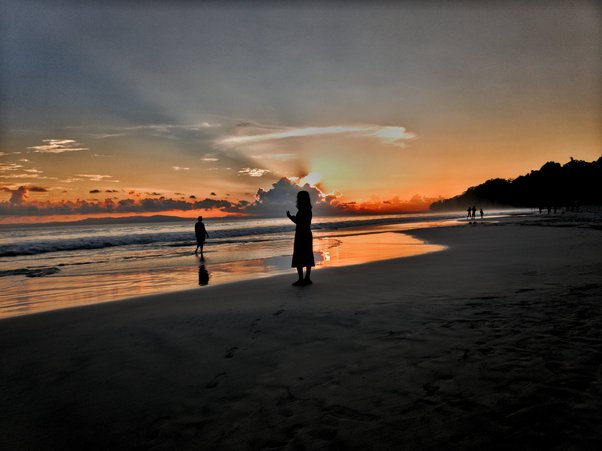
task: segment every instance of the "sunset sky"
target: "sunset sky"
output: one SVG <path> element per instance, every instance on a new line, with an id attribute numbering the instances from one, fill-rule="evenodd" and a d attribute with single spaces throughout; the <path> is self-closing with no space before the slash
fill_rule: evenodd
<path id="1" fill-rule="evenodd" d="M 564 163 L 571 157 L 591 161 L 601 156 L 602 15 L 594 2 L 425 2 L 384 2 L 374 5 L 311 2 L 307 4 L 213 2 L 197 7 L 194 2 L 42 2 L 15 0 L 3 2 L 0 27 L 1 97 L 0 124 L 0 222 L 30 216 L 49 219 L 72 215 L 152 213 L 195 215 L 204 207 L 206 216 L 235 213 L 274 213 L 260 208 L 255 196 L 280 211 L 280 202 L 296 183 L 315 185 L 324 195 L 324 211 L 342 212 L 350 208 L 377 211 L 420 210 L 439 197 L 450 197 L 492 177 L 513 178 L 552 160 Z"/>

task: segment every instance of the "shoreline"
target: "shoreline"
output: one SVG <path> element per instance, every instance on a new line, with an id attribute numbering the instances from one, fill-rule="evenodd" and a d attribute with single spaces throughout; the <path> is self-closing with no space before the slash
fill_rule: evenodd
<path id="1" fill-rule="evenodd" d="M 7 318 L 72 307 L 118 301 L 136 297 L 169 293 L 190 289 L 207 289 L 206 285 L 223 284 L 290 273 L 289 263 L 290 259 L 288 244 L 283 248 L 279 239 L 264 248 L 264 244 L 251 241 L 242 247 L 217 251 L 209 249 L 205 261 L 183 253 L 163 259 L 161 252 L 151 259 L 135 256 L 133 260 L 120 254 L 116 263 L 110 263 L 104 256 L 98 264 L 92 261 L 62 262 L 47 263 L 45 267 L 33 267 L 21 271 L 41 274 L 31 277 L 23 273 L 0 278 L 3 293 L 0 297 L 0 320 Z M 429 252 L 443 248 L 435 244 L 419 242 L 412 234 L 404 232 L 422 228 L 462 225 L 467 224 L 461 217 L 430 222 L 413 222 L 394 224 L 363 225 L 328 231 L 316 230 L 314 245 L 318 271 L 328 267 L 338 267 L 389 259 L 404 258 L 415 253 Z M 530 216 L 527 212 L 494 214 L 478 222 L 488 223 L 520 216 Z"/>
<path id="2" fill-rule="evenodd" d="M 349 449 L 477 449 L 596 448 L 602 441 L 597 425 L 602 421 L 602 403 L 598 394 L 602 343 L 601 266 L 602 245 L 599 229 L 524 225 L 517 219 L 496 224 L 425 229 L 409 232 L 418 238 L 449 246 L 446 251 L 352 266 L 321 269 L 313 286 L 292 288 L 287 275 L 8 318 L 1 321 L 2 361 L 0 394 L 7 405 L 0 426 L 0 442 L 6 449 L 106 449 L 117 446 L 122 449 L 315 449 L 319 447 Z"/>
<path id="3" fill-rule="evenodd" d="M 56 265 L 49 267 L 51 273 L 43 277 L 28 277 L 16 275 L 0 280 L 5 285 L 0 300 L 0 319 L 77 306 L 119 301 L 129 298 L 175 292 L 190 289 L 206 289 L 211 286 L 290 273 L 290 247 L 293 241 L 291 236 L 289 240 L 278 239 L 271 241 L 248 242 L 234 248 L 218 250 L 208 249 L 204 260 L 190 252 L 165 259 L 160 256 L 145 260 L 142 264 L 132 261 L 113 263 L 88 264 L 82 272 L 64 273 Z M 319 231 L 314 239 L 314 252 L 318 270 L 328 267 L 339 267 L 379 260 L 398 258 L 438 250 L 440 246 L 427 244 L 407 234 L 399 233 L 409 226 L 403 223 L 383 226 L 368 225 L 339 230 Z M 433 226 L 456 223 L 451 221 L 434 221 Z M 411 225 L 431 226 L 428 222 Z M 82 267 L 75 264 L 75 270 Z"/>

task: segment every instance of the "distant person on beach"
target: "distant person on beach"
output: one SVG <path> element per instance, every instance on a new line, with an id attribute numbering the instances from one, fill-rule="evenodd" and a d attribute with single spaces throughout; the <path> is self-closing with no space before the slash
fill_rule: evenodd
<path id="1" fill-rule="evenodd" d="M 473 206 L 472 209 L 472 219 L 476 219 L 476 206 Z"/>
<path id="2" fill-rule="evenodd" d="M 469 206 L 467 209 L 467 219 L 470 219 L 472 215 L 472 208 Z"/>
<path id="3" fill-rule="evenodd" d="M 313 284 L 310 278 L 311 271 L 311 267 L 315 266 L 313 251 L 312 234 L 311 230 L 312 210 L 309 194 L 307 191 L 299 191 L 297 195 L 297 207 L 298 211 L 296 216 L 291 215 L 289 211 L 286 212 L 288 218 L 296 224 L 294 243 L 294 248 L 291 267 L 296 267 L 298 274 L 298 280 L 291 285 L 300 286 Z M 307 268 L 305 278 L 303 276 L 303 267 Z"/>
<path id="4" fill-rule="evenodd" d="M 195 255 L 198 255 L 199 247 L 201 251 L 201 258 L 203 258 L 203 249 L 204 243 L 206 238 L 209 238 L 209 236 L 204 225 L 202 216 L 199 216 L 196 224 L 195 225 L 195 231 L 197 246 L 195 251 Z"/>
<path id="5" fill-rule="evenodd" d="M 483 210 L 481 207 L 480 210 L 480 216 L 482 220 L 484 216 L 484 214 Z"/>

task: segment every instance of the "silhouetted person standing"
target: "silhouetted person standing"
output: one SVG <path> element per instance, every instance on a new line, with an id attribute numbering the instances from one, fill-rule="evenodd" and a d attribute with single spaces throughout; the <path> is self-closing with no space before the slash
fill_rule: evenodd
<path id="1" fill-rule="evenodd" d="M 313 238 L 311 230 L 312 210 L 309 194 L 307 191 L 300 191 L 297 195 L 297 207 L 298 211 L 296 216 L 292 216 L 288 210 L 286 213 L 289 219 L 296 224 L 294 243 L 294 249 L 291 267 L 296 267 L 299 279 L 291 285 L 302 286 L 312 284 L 310 277 L 311 271 L 311 267 L 315 266 L 313 251 Z M 303 267 L 307 268 L 305 278 L 303 276 Z"/>
<path id="2" fill-rule="evenodd" d="M 476 219 L 476 206 L 473 206 L 472 209 L 472 219 Z"/>
<path id="3" fill-rule="evenodd" d="M 197 246 L 195 251 L 195 255 L 198 255 L 198 251 L 200 247 L 201 253 L 201 258 L 203 258 L 203 249 L 204 243 L 206 238 L 209 238 L 209 236 L 204 225 L 202 216 L 199 216 L 196 224 L 195 225 L 195 231 Z"/>
<path id="4" fill-rule="evenodd" d="M 481 207 L 480 210 L 480 216 L 482 220 L 484 216 L 484 214 L 483 210 Z"/>
<path id="5" fill-rule="evenodd" d="M 470 219 L 471 217 L 472 212 L 472 208 L 469 206 L 467 209 L 467 219 Z"/>

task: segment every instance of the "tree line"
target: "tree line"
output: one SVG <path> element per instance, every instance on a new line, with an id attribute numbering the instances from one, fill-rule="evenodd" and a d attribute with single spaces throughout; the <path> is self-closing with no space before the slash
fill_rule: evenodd
<path id="1" fill-rule="evenodd" d="M 432 211 L 451 210 L 464 210 L 470 205 L 478 205 L 484 208 L 499 207 L 531 207 L 536 208 L 559 207 L 566 207 L 571 208 L 582 205 L 602 205 L 602 156 L 595 161 L 588 162 L 571 158 L 569 162 L 563 165 L 552 161 L 546 163 L 539 169 L 513 179 L 503 179 L 499 178 L 491 179 L 479 185 L 468 188 L 465 192 L 457 196 L 435 202 L 429 206 Z"/>

